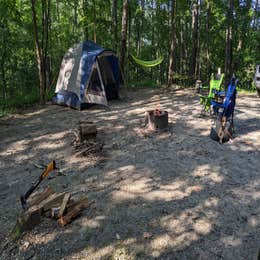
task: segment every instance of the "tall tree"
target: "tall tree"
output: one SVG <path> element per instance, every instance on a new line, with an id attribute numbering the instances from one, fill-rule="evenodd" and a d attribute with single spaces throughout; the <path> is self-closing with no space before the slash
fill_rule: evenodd
<path id="1" fill-rule="evenodd" d="M 210 0 L 207 0 L 206 5 L 206 79 L 208 83 L 210 79 L 210 70 L 211 66 L 210 53 L 210 37 L 211 21 L 210 23 L 211 15 L 211 4 Z"/>
<path id="2" fill-rule="evenodd" d="M 97 41 L 96 28 L 96 0 L 93 0 L 93 41 L 95 42 Z"/>
<path id="3" fill-rule="evenodd" d="M 78 4 L 79 1 L 77 0 L 75 0 L 72 2 L 73 6 L 73 30 L 72 34 L 76 42 L 77 41 L 78 41 L 76 32 L 78 27 L 78 6 L 79 2 Z"/>
<path id="4" fill-rule="evenodd" d="M 227 85 L 228 81 L 232 75 L 233 71 L 232 70 L 232 61 L 233 56 L 232 47 L 232 36 L 233 20 L 234 2 L 234 0 L 228 0 L 228 6 L 226 14 L 226 39 L 225 58 L 225 69 L 226 83 Z"/>
<path id="5" fill-rule="evenodd" d="M 174 65 L 175 67 L 174 61 L 175 57 L 176 39 L 176 0 L 172 0 L 170 1 L 171 5 L 171 42 L 169 59 L 168 76 L 168 86 L 169 86 L 173 83 Z"/>
<path id="6" fill-rule="evenodd" d="M 257 26 L 259 22 L 259 0 L 255 0 L 254 16 L 253 21 L 253 28 L 257 28 Z"/>
<path id="7" fill-rule="evenodd" d="M 88 30 L 88 25 L 86 21 L 87 20 L 88 12 L 88 0 L 83 0 L 83 5 L 82 7 L 84 20 L 83 26 L 84 25 L 83 31 L 84 29 L 84 39 L 87 40 L 88 40 L 89 36 L 88 33 L 89 35 Z"/>
<path id="8" fill-rule="evenodd" d="M 126 51 L 127 37 L 127 33 L 128 15 L 128 0 L 123 0 L 123 4 L 122 19 L 121 39 L 121 45 L 120 62 L 121 68 L 124 73 L 124 71 L 125 65 L 124 67 L 125 61 Z"/>
<path id="9" fill-rule="evenodd" d="M 196 79 L 198 75 L 198 62 L 199 44 L 199 33 L 198 35 L 199 30 L 198 25 L 199 27 L 199 0 L 194 0 L 192 4 L 192 44 L 193 42 L 192 50 L 192 54 L 190 68 L 190 76 L 194 79 Z"/>
<path id="10" fill-rule="evenodd" d="M 47 71 L 48 54 L 49 32 L 49 26 L 50 6 L 50 0 L 46 1 L 47 0 L 42 0 L 41 3 L 41 18 L 42 22 L 41 27 L 41 38 L 39 33 L 40 29 L 37 23 L 37 21 L 36 0 L 31 0 L 31 5 L 33 25 L 34 34 L 35 48 L 38 68 L 40 87 L 40 103 L 43 104 L 46 102 L 46 96 L 48 72 Z"/>
<path id="11" fill-rule="evenodd" d="M 113 47 L 116 52 L 118 46 L 117 45 L 118 40 L 117 27 L 117 0 L 112 0 L 112 31 L 111 29 L 113 36 L 113 45 L 114 45 Z"/>

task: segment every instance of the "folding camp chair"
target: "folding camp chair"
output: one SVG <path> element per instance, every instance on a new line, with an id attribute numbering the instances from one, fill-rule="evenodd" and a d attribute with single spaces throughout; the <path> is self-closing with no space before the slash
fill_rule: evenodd
<path id="1" fill-rule="evenodd" d="M 215 93 L 221 90 L 221 86 L 224 76 L 224 74 L 216 74 L 216 76 L 215 77 L 213 73 L 211 76 L 209 91 L 209 92 L 207 96 L 200 95 L 200 102 L 203 106 L 203 110 L 207 112 L 210 110 L 211 103 L 209 102 L 215 98 Z"/>
<path id="2" fill-rule="evenodd" d="M 211 129 L 210 137 L 215 141 L 226 142 L 231 138 L 234 131 L 234 122 L 233 124 L 234 111 L 236 100 L 236 88 L 238 81 L 236 78 L 232 78 L 228 86 L 228 88 L 226 92 L 220 91 L 216 92 L 215 94 L 218 99 L 219 100 L 223 99 L 223 102 L 212 100 L 209 102 L 211 103 L 214 115 L 214 125 Z"/>

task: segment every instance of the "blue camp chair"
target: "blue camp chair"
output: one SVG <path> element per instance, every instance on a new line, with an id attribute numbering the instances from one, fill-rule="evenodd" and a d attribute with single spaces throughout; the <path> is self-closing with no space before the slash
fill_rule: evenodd
<path id="1" fill-rule="evenodd" d="M 232 138 L 233 130 L 234 126 L 233 121 L 234 111 L 236 100 L 236 88 L 238 81 L 236 78 L 232 78 L 228 86 L 228 88 L 226 92 L 220 91 L 215 93 L 217 101 L 215 100 L 211 100 L 211 104 L 213 112 L 215 116 L 215 127 L 213 126 L 211 130 L 210 137 L 214 140 L 222 142 L 225 142 Z M 218 101 L 220 100 L 224 100 L 222 102 Z"/>

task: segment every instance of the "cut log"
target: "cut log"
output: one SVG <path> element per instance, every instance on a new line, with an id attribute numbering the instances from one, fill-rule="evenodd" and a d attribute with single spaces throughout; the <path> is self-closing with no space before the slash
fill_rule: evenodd
<path id="1" fill-rule="evenodd" d="M 64 226 L 72 222 L 82 211 L 88 207 L 89 203 L 88 204 L 88 200 L 85 196 L 78 201 L 77 202 L 74 206 L 69 209 L 68 210 L 67 214 L 63 216 L 58 220 L 58 224 L 61 226 Z"/>
<path id="2" fill-rule="evenodd" d="M 95 124 L 92 122 L 84 121 L 80 121 L 79 126 L 79 138 L 80 142 L 81 142 L 90 138 L 95 138 L 97 133 L 97 129 Z"/>
<path id="3" fill-rule="evenodd" d="M 66 209 L 67 205 L 69 202 L 71 195 L 70 193 L 66 193 L 63 199 L 59 212 L 58 216 L 61 217 L 63 216 Z"/>
<path id="4" fill-rule="evenodd" d="M 35 205 L 37 205 L 41 202 L 46 199 L 52 194 L 54 193 L 54 191 L 49 185 L 44 191 L 36 194 L 32 197 L 29 198 L 27 202 L 29 206 L 30 207 L 31 207 Z"/>
<path id="5" fill-rule="evenodd" d="M 27 231 L 32 229 L 41 222 L 41 209 L 40 211 L 38 207 L 33 207 L 31 208 L 25 212 L 24 212 L 17 217 L 17 220 L 15 226 L 12 231 L 9 237 L 10 237 L 11 240 L 14 241 L 20 238 L 23 232 Z"/>
<path id="6" fill-rule="evenodd" d="M 42 206 L 44 212 L 45 211 L 52 209 L 50 208 L 58 207 L 61 203 L 64 197 L 65 193 L 64 192 L 62 193 L 57 193 L 53 194 L 47 198 L 47 199 L 42 202 L 40 206 Z"/>
<path id="7" fill-rule="evenodd" d="M 168 128 L 168 113 L 167 111 L 151 110 L 149 111 L 147 111 L 145 115 L 145 125 L 149 127 L 150 129 L 155 130 L 164 130 Z"/>

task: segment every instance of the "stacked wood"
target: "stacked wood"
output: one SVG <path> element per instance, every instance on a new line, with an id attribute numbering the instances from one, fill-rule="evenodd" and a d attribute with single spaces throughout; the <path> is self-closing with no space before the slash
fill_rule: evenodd
<path id="1" fill-rule="evenodd" d="M 33 195 L 33 196 L 28 199 L 27 204 L 28 204 L 30 208 L 31 207 L 38 204 L 49 197 L 50 195 L 54 193 L 54 190 L 49 186 L 42 192 L 38 192 Z"/>
<path id="2" fill-rule="evenodd" d="M 72 222 L 82 211 L 88 207 L 88 199 L 85 197 L 84 197 L 79 200 L 80 201 L 75 202 L 73 206 L 71 206 L 66 215 L 60 217 L 58 221 L 58 222 L 60 226 L 64 226 Z"/>
<path id="3" fill-rule="evenodd" d="M 59 212 L 59 216 L 58 214 L 59 218 L 61 218 L 63 216 L 66 209 L 68 203 L 70 199 L 71 195 L 72 194 L 68 193 L 64 196 Z"/>
<path id="4" fill-rule="evenodd" d="M 42 208 L 42 211 L 45 212 L 52 209 L 52 208 L 57 207 L 60 205 L 65 195 L 64 191 L 63 193 L 55 193 L 51 195 L 45 200 L 38 205 L 39 208 Z"/>
<path id="5" fill-rule="evenodd" d="M 44 190 L 34 195 L 28 202 L 29 208 L 25 211 L 20 214 L 17 218 L 16 224 L 12 231 L 10 235 L 11 240 L 15 240 L 19 238 L 22 234 L 24 232 L 32 229 L 41 222 L 44 217 L 48 217 L 58 219 L 58 223 L 60 226 L 64 226 L 72 222 L 82 211 L 88 207 L 88 201 L 86 197 L 84 197 L 79 200 L 71 199 L 71 194 L 66 192 L 56 193 L 54 191 L 51 187 L 48 187 Z"/>
<path id="6" fill-rule="evenodd" d="M 77 132 L 73 132 L 75 136 L 75 138 L 73 142 L 72 143 L 74 147 L 75 151 L 75 155 L 76 157 L 87 156 L 94 154 L 99 154 L 102 150 L 104 144 L 98 141 L 97 141 L 96 137 L 97 133 L 97 128 L 95 124 L 93 122 L 89 121 L 79 121 L 79 125 L 78 130 Z"/>

